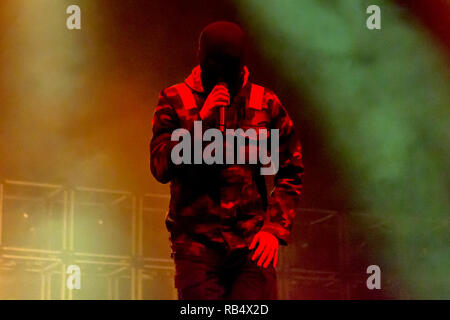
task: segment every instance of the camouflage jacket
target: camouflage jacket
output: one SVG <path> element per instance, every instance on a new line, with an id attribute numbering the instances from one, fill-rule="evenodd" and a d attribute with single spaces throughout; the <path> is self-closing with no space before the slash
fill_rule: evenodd
<path id="1" fill-rule="evenodd" d="M 289 239 L 296 208 L 302 188 L 303 165 L 300 143 L 296 137 L 291 119 L 275 94 L 269 89 L 257 86 L 259 94 L 251 95 L 253 84 L 248 81 L 248 68 L 244 68 L 245 75 L 242 87 L 227 109 L 226 127 L 235 129 L 262 128 L 279 130 L 279 169 L 275 176 L 273 192 L 267 197 L 265 176 L 260 175 L 259 164 L 187 164 L 175 165 L 171 158 L 172 148 L 179 142 L 171 140 L 171 134 L 175 129 L 184 128 L 193 133 L 193 123 L 200 120 L 199 111 L 206 99 L 200 80 L 200 68 L 198 65 L 183 83 L 161 90 L 153 118 L 153 134 L 150 144 L 150 169 L 155 178 L 162 183 L 170 182 L 171 197 L 169 210 L 166 219 L 166 226 L 171 234 L 172 243 L 177 239 L 195 239 L 201 242 L 225 244 L 230 249 L 245 247 L 249 245 L 254 234 L 260 230 L 269 232 L 276 236 L 282 245 L 286 245 Z M 203 130 L 212 127 L 218 127 L 218 115 L 217 122 L 203 123 Z M 180 91 L 189 90 L 191 100 L 184 98 Z"/>

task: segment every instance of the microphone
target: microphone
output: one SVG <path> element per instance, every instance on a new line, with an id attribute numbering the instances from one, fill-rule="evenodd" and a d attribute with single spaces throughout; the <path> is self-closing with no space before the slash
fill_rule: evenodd
<path id="1" fill-rule="evenodd" d="M 225 127 L 226 117 L 225 110 L 227 106 L 228 105 L 223 105 L 219 106 L 220 117 L 219 120 L 219 129 L 221 132 L 225 132 Z M 226 82 L 224 82 L 222 81 L 217 84 L 223 86 L 228 89 L 228 86 Z"/>

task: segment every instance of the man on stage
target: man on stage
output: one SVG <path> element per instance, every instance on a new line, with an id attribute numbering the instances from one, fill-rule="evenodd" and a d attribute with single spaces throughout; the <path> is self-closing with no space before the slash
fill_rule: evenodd
<path id="1" fill-rule="evenodd" d="M 152 174 L 161 183 L 170 182 L 171 190 L 170 208 L 166 218 L 176 270 L 175 283 L 180 299 L 277 299 L 276 267 L 279 245 L 287 245 L 302 186 L 303 164 L 300 144 L 295 134 L 292 121 L 276 96 L 272 91 L 249 81 L 249 71 L 245 64 L 245 35 L 237 24 L 222 21 L 207 25 L 200 35 L 198 56 L 200 63 L 184 81 L 161 91 L 153 119 L 153 134 L 150 145 L 151 160 L 150 165 Z M 196 120 L 201 122 L 203 132 L 212 128 L 220 129 L 224 136 L 230 133 L 226 129 L 267 129 L 268 136 L 257 136 L 259 149 L 263 138 L 267 140 L 266 145 L 271 147 L 272 130 L 276 130 L 279 145 L 277 150 L 270 150 L 271 154 L 277 153 L 279 166 L 276 171 L 273 191 L 267 196 L 265 176 L 261 174 L 262 163 L 218 163 L 210 164 L 180 163 L 174 160 L 174 148 L 179 143 L 173 136 L 174 131 L 181 128 L 190 132 L 193 139 L 199 139 L 194 130 Z M 249 160 L 249 152 L 253 152 L 251 137 L 246 137 L 246 146 L 239 145 L 231 151 L 243 150 Z M 230 152 L 230 148 L 224 145 L 224 152 Z M 196 157 L 194 148 L 191 153 L 192 158 Z M 200 137 L 204 146 L 209 145 Z"/>

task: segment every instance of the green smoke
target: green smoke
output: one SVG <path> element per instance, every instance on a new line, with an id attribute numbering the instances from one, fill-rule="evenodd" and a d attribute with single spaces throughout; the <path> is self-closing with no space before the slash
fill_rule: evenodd
<path id="1" fill-rule="evenodd" d="M 345 176 L 353 186 L 354 202 L 368 212 L 371 218 L 389 222 L 389 237 L 379 251 L 380 258 L 388 273 L 397 274 L 408 287 L 408 295 L 417 298 L 448 298 L 450 294 L 450 265 L 448 216 L 450 204 L 448 198 L 449 174 L 448 159 L 450 154 L 449 131 L 450 81 L 448 66 L 427 31 L 422 28 L 404 11 L 387 1 L 344 0 L 336 1 L 286 0 L 282 1 L 264 0 L 248 0 L 235 2 L 248 26 L 257 36 L 260 49 L 267 58 L 280 68 L 280 75 L 305 92 L 315 107 L 315 115 L 322 120 L 324 132 Z M 381 30 L 367 30 L 366 25 L 366 8 L 374 3 L 381 8 Z"/>

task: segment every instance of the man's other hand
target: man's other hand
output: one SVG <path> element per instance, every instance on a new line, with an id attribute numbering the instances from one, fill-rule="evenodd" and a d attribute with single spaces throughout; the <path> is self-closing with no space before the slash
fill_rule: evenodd
<path id="1" fill-rule="evenodd" d="M 226 86 L 222 84 L 218 84 L 212 89 L 199 113 L 202 120 L 206 120 L 211 117 L 217 107 L 224 106 L 228 106 L 230 103 L 230 95 L 228 90 Z"/>
<path id="2" fill-rule="evenodd" d="M 273 262 L 274 269 L 276 266 L 278 258 L 279 240 L 275 236 L 268 232 L 263 231 L 259 231 L 254 237 L 251 244 L 248 249 L 252 250 L 257 243 L 258 245 L 252 257 L 252 261 L 259 257 L 258 263 L 257 261 L 258 267 L 262 265 L 265 269 L 269 265 L 272 260 Z"/>

